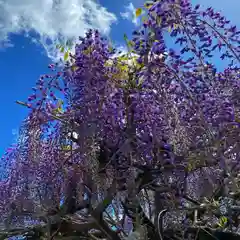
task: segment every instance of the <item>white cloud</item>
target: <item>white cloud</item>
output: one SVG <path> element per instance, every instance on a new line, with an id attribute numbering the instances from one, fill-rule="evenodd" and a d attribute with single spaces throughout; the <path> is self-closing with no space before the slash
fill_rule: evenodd
<path id="1" fill-rule="evenodd" d="M 114 47 L 116 50 L 117 50 L 115 54 L 113 54 L 112 58 L 116 58 L 126 54 L 128 53 L 128 48 L 124 45 L 115 44 Z"/>
<path id="2" fill-rule="evenodd" d="M 58 42 L 65 41 L 68 39 L 76 39 L 80 36 L 83 36 L 86 30 L 90 28 L 96 28 L 100 30 L 100 32 L 107 35 L 110 32 L 111 24 L 117 21 L 116 16 L 112 13 L 107 11 L 107 9 L 100 5 L 94 0 L 0 0 L 0 47 L 8 47 L 12 44 L 9 39 L 9 34 L 19 34 L 23 33 L 27 36 L 32 37 L 32 33 L 37 34 L 37 42 L 42 44 L 50 58 L 55 59 L 58 57 L 55 47 Z M 32 39 L 36 42 L 36 38 Z"/>
<path id="3" fill-rule="evenodd" d="M 120 14 L 122 18 L 132 21 L 133 24 L 137 26 L 140 24 L 138 17 L 137 19 L 135 15 L 136 9 L 132 3 L 129 3 L 129 5 L 125 6 L 125 12 L 121 12 Z"/>
<path id="4" fill-rule="evenodd" d="M 19 135 L 19 131 L 16 127 L 15 129 L 12 129 L 13 142 L 16 143 L 18 141 Z"/>

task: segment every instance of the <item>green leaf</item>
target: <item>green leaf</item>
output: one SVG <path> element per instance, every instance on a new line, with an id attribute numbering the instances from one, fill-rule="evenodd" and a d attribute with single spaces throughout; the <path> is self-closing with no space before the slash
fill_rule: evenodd
<path id="1" fill-rule="evenodd" d="M 129 59 L 127 55 L 123 55 L 119 57 L 118 58 L 119 61 L 124 61 Z"/>
<path id="2" fill-rule="evenodd" d="M 127 44 L 129 47 L 133 47 L 134 46 L 134 42 L 132 41 L 128 41 Z"/>
<path id="3" fill-rule="evenodd" d="M 159 24 L 160 26 L 162 22 L 162 18 L 158 16 L 157 19 L 158 26 Z"/>
<path id="4" fill-rule="evenodd" d="M 146 15 L 145 17 L 144 15 L 141 19 L 142 22 L 145 22 L 147 19 Z"/>
<path id="5" fill-rule="evenodd" d="M 108 43 L 109 51 L 112 51 L 114 48 L 114 43 L 112 39 L 108 38 Z"/>
<path id="6" fill-rule="evenodd" d="M 72 71 L 76 71 L 78 67 L 76 65 L 72 65 L 71 68 Z"/>
<path id="7" fill-rule="evenodd" d="M 64 61 L 68 61 L 67 60 L 69 56 L 69 52 L 67 52 L 69 51 L 65 52 L 64 57 Z"/>
<path id="8" fill-rule="evenodd" d="M 218 223 L 217 223 L 219 227 L 224 227 L 225 225 L 228 221 L 227 217 L 223 216 L 221 217 L 220 218 Z"/>
<path id="9" fill-rule="evenodd" d="M 113 50 L 113 46 L 109 45 L 109 48 L 108 48 L 111 53 Z"/>
<path id="10" fill-rule="evenodd" d="M 125 33 L 124 35 L 124 40 L 127 41 L 128 39 L 127 35 Z"/>
<path id="11" fill-rule="evenodd" d="M 71 145 L 64 145 L 63 147 L 62 145 L 62 150 L 65 151 L 70 151 L 71 149 Z"/>
<path id="12" fill-rule="evenodd" d="M 53 111 L 53 115 L 55 115 L 55 116 L 59 114 L 62 114 L 63 112 L 63 100 L 59 99 L 56 107 Z"/>
<path id="13" fill-rule="evenodd" d="M 137 8 L 135 12 L 136 17 L 139 17 L 142 13 L 142 9 L 141 8 Z"/>
<path id="14" fill-rule="evenodd" d="M 150 9 L 152 7 L 153 3 L 154 2 L 146 2 L 145 4 L 144 2 L 144 6 L 146 9 Z"/>
<path id="15" fill-rule="evenodd" d="M 63 46 L 62 46 L 60 50 L 61 53 L 63 53 L 65 49 Z"/>

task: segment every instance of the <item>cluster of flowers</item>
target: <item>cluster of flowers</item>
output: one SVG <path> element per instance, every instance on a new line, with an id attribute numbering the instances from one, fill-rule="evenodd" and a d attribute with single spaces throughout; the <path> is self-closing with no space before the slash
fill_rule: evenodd
<path id="1" fill-rule="evenodd" d="M 240 191 L 236 173 L 239 167 L 240 109 L 240 67 L 240 33 L 235 26 L 231 26 L 229 21 L 211 8 L 204 11 L 198 5 L 194 7 L 186 0 L 154 0 L 145 4 L 147 14 L 140 30 L 134 31 L 132 40 L 126 40 L 129 49 L 129 53 L 116 56 L 116 50 L 111 48 L 107 40 L 103 38 L 97 30 L 89 30 L 76 46 L 75 52 L 62 71 L 56 74 L 42 76 L 33 91 L 26 104 L 31 110 L 27 123 L 28 128 L 39 129 L 40 133 L 38 138 L 28 130 L 27 137 L 3 158 L 15 159 L 17 170 L 10 175 L 8 181 L 0 186 L 5 190 L 8 185 L 8 194 L 14 194 L 14 189 L 19 187 L 19 194 L 27 198 L 30 192 L 20 187 L 36 180 L 36 186 L 43 183 L 52 185 L 51 193 L 59 196 L 65 183 L 63 171 L 58 169 L 70 155 L 72 163 L 83 166 L 92 164 L 93 145 L 102 141 L 110 148 L 119 149 L 122 161 L 131 156 L 132 162 L 157 168 L 166 164 L 181 165 L 185 168 L 184 178 L 177 169 L 166 174 L 171 177 L 171 185 L 180 183 L 182 191 L 178 196 L 179 200 L 186 194 L 198 200 L 204 197 L 211 197 L 222 182 L 228 185 L 227 193 Z M 74 149 L 68 134 L 62 134 L 64 128 L 77 133 Z M 224 71 L 213 64 L 217 55 L 224 61 Z M 1 204 L 5 205 L 6 190 L 0 191 Z M 62 143 L 70 143 L 71 147 L 70 151 L 63 151 Z M 60 105 L 58 99 L 59 93 L 64 99 Z M 68 153 L 80 149 L 76 154 Z M 55 65 L 50 65 L 51 69 L 55 70 Z M 71 167 L 65 165 L 65 170 Z M 25 170 L 24 164 L 28 166 Z M 164 153 L 160 150 L 164 148 Z M 18 199 L 11 195 L 13 199 Z"/>

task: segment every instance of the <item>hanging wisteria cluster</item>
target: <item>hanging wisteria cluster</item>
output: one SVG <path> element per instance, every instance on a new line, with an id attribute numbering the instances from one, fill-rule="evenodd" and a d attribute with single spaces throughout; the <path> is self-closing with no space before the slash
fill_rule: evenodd
<path id="1" fill-rule="evenodd" d="M 240 31 L 218 12 L 211 8 L 204 10 L 198 5 L 192 6 L 188 0 L 153 0 L 145 3 L 143 9 L 137 9 L 137 15 L 142 15 L 142 27 L 134 31 L 131 39 L 124 37 L 129 52 L 120 54 L 97 30 L 89 30 L 84 38 L 80 38 L 72 54 L 67 53 L 65 66 L 59 72 L 58 65 L 50 64 L 51 74 L 41 76 L 27 102 L 17 102 L 30 108 L 30 112 L 22 127 L 18 143 L 10 148 L 2 158 L 2 162 L 7 164 L 7 175 L 0 183 L 0 208 L 2 220 L 6 229 L 4 235 L 33 232 L 50 239 L 61 239 L 60 236 L 84 236 L 88 239 L 104 236 L 108 239 L 198 239 L 198 235 L 204 236 L 226 232 L 232 233 L 231 238 L 240 233 L 239 217 L 240 205 L 240 164 Z M 30 227 L 26 227 L 26 219 L 31 219 Z M 40 229 L 40 224 L 47 225 L 47 230 Z M 16 230 L 19 225 L 21 230 Z"/>

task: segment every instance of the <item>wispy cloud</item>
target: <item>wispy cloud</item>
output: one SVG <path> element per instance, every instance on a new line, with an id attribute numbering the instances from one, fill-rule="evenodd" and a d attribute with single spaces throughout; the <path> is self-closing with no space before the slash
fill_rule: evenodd
<path id="1" fill-rule="evenodd" d="M 125 6 L 125 11 L 120 13 L 121 17 L 124 19 L 130 20 L 134 25 L 138 26 L 140 22 L 138 18 L 137 19 L 135 15 L 136 9 L 133 4 L 134 3 L 129 3 L 129 5 Z"/>
<path id="2" fill-rule="evenodd" d="M 107 11 L 107 9 L 100 5 L 94 0 L 16 0 L 0 0 L 0 48 L 12 46 L 9 36 L 12 34 L 24 34 L 27 36 L 32 38 L 32 33 L 38 37 L 33 39 L 42 45 L 50 58 L 55 59 L 58 57 L 55 46 L 60 42 L 64 42 L 68 39 L 76 39 L 80 36 L 83 36 L 87 29 L 92 28 L 97 28 L 104 34 L 110 33 L 111 25 L 118 20 L 113 13 Z"/>
<path id="3" fill-rule="evenodd" d="M 19 130 L 15 128 L 16 129 L 12 129 L 13 141 L 14 143 L 17 142 L 19 135 Z"/>

